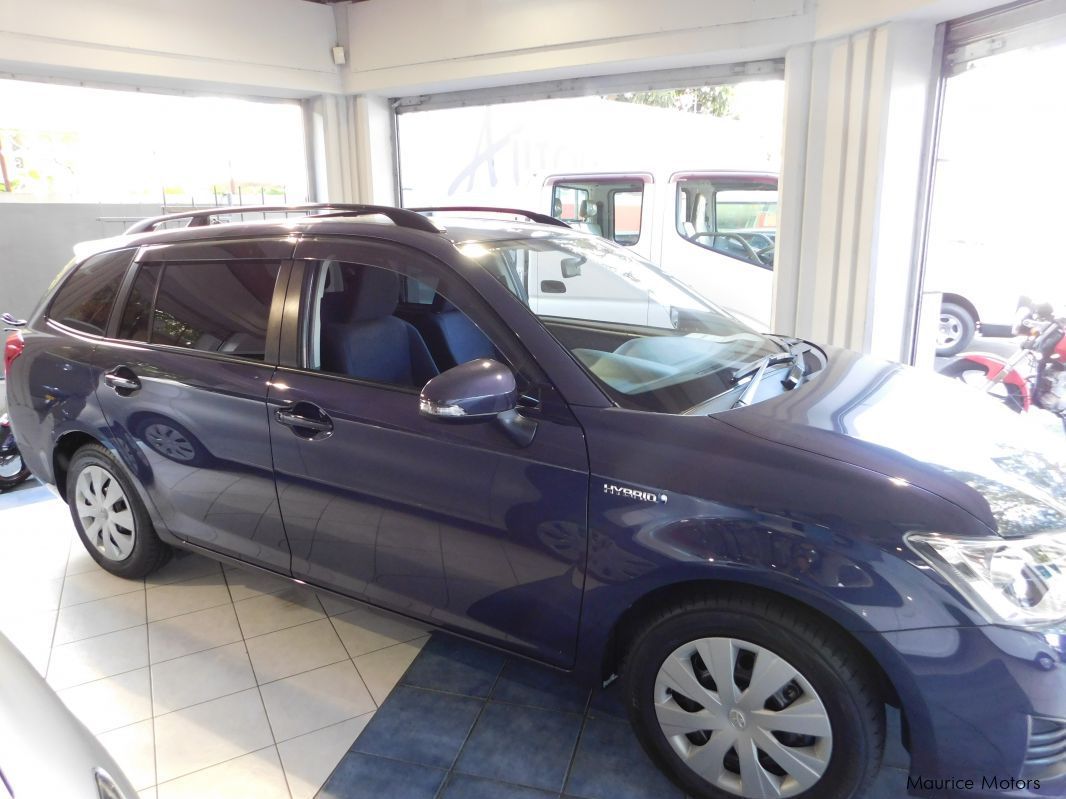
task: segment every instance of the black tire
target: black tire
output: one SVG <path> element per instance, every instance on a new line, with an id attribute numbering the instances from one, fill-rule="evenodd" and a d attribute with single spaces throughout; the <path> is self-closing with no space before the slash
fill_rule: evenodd
<path id="1" fill-rule="evenodd" d="M 15 455 L 20 465 L 19 470 L 13 474 L 7 477 L 0 475 L 0 492 L 11 490 L 27 480 L 31 476 L 31 472 L 22 460 L 21 456 Z"/>
<path id="2" fill-rule="evenodd" d="M 740 794 L 717 787 L 688 767 L 670 744 L 657 719 L 654 700 L 655 680 L 665 659 L 679 647 L 702 638 L 731 638 L 761 647 L 791 664 L 808 682 L 822 702 L 830 724 L 833 746 L 821 778 L 793 799 L 850 799 L 863 796 L 881 766 L 885 735 L 885 706 L 875 679 L 854 645 L 824 622 L 782 602 L 755 594 L 694 598 L 666 607 L 647 620 L 627 653 L 623 679 L 623 694 L 635 733 L 654 762 L 687 794 L 700 799 L 735 799 Z"/>
<path id="3" fill-rule="evenodd" d="M 951 324 L 956 338 L 942 345 L 939 338 L 936 353 L 940 357 L 951 357 L 966 349 L 972 341 L 976 332 L 977 322 L 972 313 L 964 307 L 955 303 L 943 302 L 940 311 L 940 325 Z"/>
<path id="4" fill-rule="evenodd" d="M 67 475 L 66 496 L 75 527 L 87 551 L 103 569 L 118 576 L 131 579 L 141 579 L 156 571 L 168 561 L 173 550 L 158 537 L 149 514 L 125 468 L 105 447 L 97 444 L 88 444 L 77 450 L 71 460 Z M 133 519 L 133 547 L 129 555 L 121 560 L 114 560 L 105 556 L 88 537 L 79 514 L 76 495 L 78 479 L 82 472 L 92 466 L 102 469 L 120 486 Z"/>
<path id="5" fill-rule="evenodd" d="M 987 381 L 988 368 L 983 365 L 963 356 L 948 363 L 938 370 L 938 374 L 971 385 L 965 376 L 974 373 L 981 373 Z M 1015 385 L 1007 383 L 1002 383 L 1003 394 L 989 393 L 990 397 L 1000 400 L 1005 406 L 1016 413 L 1022 413 L 1025 409 L 1023 392 Z"/>

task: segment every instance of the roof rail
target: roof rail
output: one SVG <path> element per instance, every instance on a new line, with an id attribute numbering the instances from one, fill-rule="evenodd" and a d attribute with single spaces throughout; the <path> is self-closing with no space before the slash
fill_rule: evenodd
<path id="1" fill-rule="evenodd" d="M 251 213 L 286 212 L 328 212 L 332 216 L 350 216 L 381 215 L 387 217 L 398 226 L 439 234 L 440 230 L 425 217 L 412 211 L 393 207 L 361 204 L 307 203 L 288 205 L 237 206 L 229 206 L 201 209 L 146 218 L 135 223 L 125 231 L 126 235 L 155 231 L 158 226 L 167 222 L 185 219 L 189 220 L 188 227 L 210 226 L 212 217 Z"/>
<path id="2" fill-rule="evenodd" d="M 570 229 L 568 224 L 562 220 L 549 215 L 515 208 L 484 206 L 446 206 L 444 207 L 422 207 L 407 209 L 414 212 L 430 214 L 438 212 L 486 212 L 506 214 L 524 217 L 530 221 L 541 224 L 546 224 Z"/>

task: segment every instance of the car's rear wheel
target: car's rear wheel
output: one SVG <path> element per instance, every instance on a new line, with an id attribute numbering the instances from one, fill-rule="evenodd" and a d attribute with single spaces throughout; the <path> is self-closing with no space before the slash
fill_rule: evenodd
<path id="1" fill-rule="evenodd" d="M 116 575 L 133 579 L 143 578 L 163 565 L 169 558 L 171 550 L 156 534 L 148 512 L 120 463 L 102 446 L 91 444 L 80 448 L 72 458 L 67 477 L 66 495 L 77 532 L 90 555 L 106 570 Z"/>
<path id="2" fill-rule="evenodd" d="M 679 603 L 656 614 L 636 637 L 627 657 L 623 690 L 636 734 L 652 758 L 688 794 L 707 799 L 798 797 L 805 799 L 849 799 L 860 796 L 880 766 L 884 740 L 884 704 L 860 654 L 836 631 L 783 604 L 755 596 L 706 597 Z"/>
<path id="3" fill-rule="evenodd" d="M 970 345 L 976 332 L 976 321 L 973 315 L 965 308 L 954 303 L 944 302 L 941 307 L 937 334 L 936 355 L 940 357 L 949 357 L 957 354 Z"/>

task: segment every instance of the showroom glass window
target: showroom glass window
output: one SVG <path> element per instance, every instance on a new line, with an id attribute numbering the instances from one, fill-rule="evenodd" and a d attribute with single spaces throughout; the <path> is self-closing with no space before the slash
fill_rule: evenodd
<path id="1" fill-rule="evenodd" d="M 49 308 L 48 316 L 53 320 L 80 332 L 103 335 L 119 288 L 135 252 L 128 249 L 105 253 L 91 257 L 66 278 Z"/>
<path id="2" fill-rule="evenodd" d="M 266 333 L 274 287 L 280 267 L 278 262 L 253 261 L 150 264 L 141 267 L 132 287 L 119 327 L 119 337 L 129 339 L 257 360 L 264 358 Z"/>

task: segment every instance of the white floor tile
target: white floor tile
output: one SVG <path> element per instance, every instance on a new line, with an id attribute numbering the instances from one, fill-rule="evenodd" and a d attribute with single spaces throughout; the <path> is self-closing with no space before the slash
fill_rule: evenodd
<path id="1" fill-rule="evenodd" d="M 155 728 L 158 780 L 162 783 L 274 744 L 258 691 L 253 689 L 156 717 Z"/>
<path id="2" fill-rule="evenodd" d="M 88 571 L 80 574 L 68 576 L 65 580 L 60 604 L 64 607 L 114 596 L 144 590 L 143 581 L 127 579 L 113 575 L 98 567 L 96 571 Z"/>
<path id="3" fill-rule="evenodd" d="M 148 668 L 144 668 L 95 681 L 57 692 L 60 698 L 88 729 L 95 734 L 123 727 L 152 718 L 151 692 Z"/>
<path id="4" fill-rule="evenodd" d="M 351 600 L 334 596 L 326 593 L 317 593 L 318 598 L 328 616 L 334 616 L 363 607 L 361 603 Z"/>
<path id="5" fill-rule="evenodd" d="M 0 630 L 25 656 L 29 652 L 39 652 L 43 647 L 46 652 L 51 649 L 57 615 L 57 611 L 25 611 L 17 606 L 4 608 L 0 606 Z"/>
<path id="6" fill-rule="evenodd" d="M 311 591 L 300 589 L 288 589 L 280 594 L 259 596 L 236 602 L 235 607 L 244 637 L 249 638 L 322 618 L 324 614 L 316 596 Z"/>
<path id="7" fill-rule="evenodd" d="M 282 742 L 278 748 L 293 799 L 312 799 L 374 714 L 370 712 L 356 718 Z"/>
<path id="8" fill-rule="evenodd" d="M 315 621 L 248 639 L 246 643 L 256 678 L 260 684 L 270 682 L 299 673 L 347 659 L 348 655 L 329 619 Z"/>
<path id="9" fill-rule="evenodd" d="M 230 594 L 221 573 L 217 572 L 183 581 L 155 587 L 148 588 L 147 595 L 148 621 L 156 621 L 230 603 Z"/>
<path id="10" fill-rule="evenodd" d="M 152 689 L 155 713 L 159 715 L 254 687 L 256 682 L 242 641 L 151 665 Z"/>
<path id="11" fill-rule="evenodd" d="M 55 632 L 55 645 L 67 643 L 114 631 L 145 624 L 146 619 L 145 606 L 145 596 L 139 591 L 61 608 L 59 612 Z"/>
<path id="12" fill-rule="evenodd" d="M 139 723 L 96 735 L 99 740 L 116 761 L 127 778 L 139 792 L 150 788 L 155 785 L 155 755 L 153 721 L 149 719 Z"/>
<path id="13" fill-rule="evenodd" d="M 255 570 L 233 567 L 226 567 L 224 573 L 234 602 L 259 596 L 279 593 L 288 589 L 292 588 L 293 584 L 290 580 Z"/>
<path id="14" fill-rule="evenodd" d="M 21 574 L 13 574 L 0 577 L 0 608 L 17 608 L 27 612 L 56 610 L 59 606 L 64 581 L 62 577 L 50 579 Z"/>
<path id="15" fill-rule="evenodd" d="M 395 686 L 429 637 L 425 637 L 396 645 L 354 658 L 355 663 L 376 704 L 380 705 Z"/>
<path id="16" fill-rule="evenodd" d="M 148 624 L 149 645 L 152 664 L 242 640 L 234 608 L 230 604 Z"/>
<path id="17" fill-rule="evenodd" d="M 69 549 L 69 555 L 66 563 L 65 574 L 68 576 L 94 571 L 100 569 L 99 565 L 92 557 L 79 538 L 75 539 L 71 543 Z"/>
<path id="18" fill-rule="evenodd" d="M 157 789 L 159 799 L 289 799 L 289 793 L 276 748 L 272 746 L 197 772 L 173 781 L 160 784 Z"/>
<path id="19" fill-rule="evenodd" d="M 48 673 L 48 681 L 56 691 L 147 666 L 148 662 L 147 638 L 144 625 L 103 635 L 55 647 L 52 652 Z"/>
<path id="20" fill-rule="evenodd" d="M 427 635 L 427 628 L 414 622 L 367 608 L 359 608 L 333 617 L 332 621 L 348 652 L 354 658 L 395 644 L 413 640 Z"/>
<path id="21" fill-rule="evenodd" d="M 260 687 L 275 738 L 279 742 L 361 715 L 375 709 L 374 702 L 351 661 L 342 662 L 280 680 Z"/>
<path id="22" fill-rule="evenodd" d="M 158 796 L 156 787 L 150 787 L 152 788 L 138 789 L 138 799 L 157 799 Z"/>

